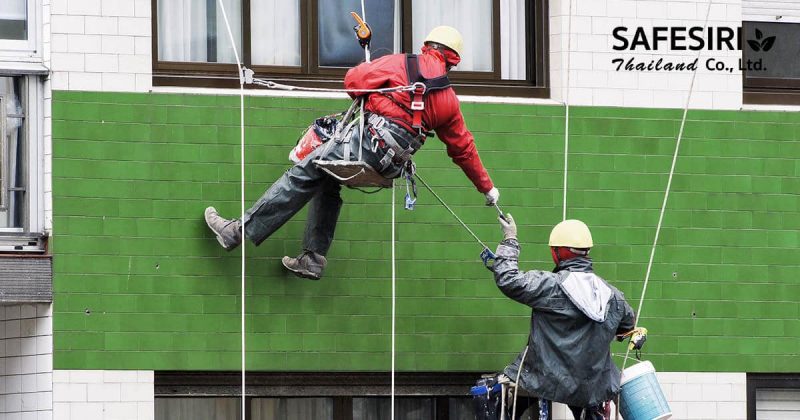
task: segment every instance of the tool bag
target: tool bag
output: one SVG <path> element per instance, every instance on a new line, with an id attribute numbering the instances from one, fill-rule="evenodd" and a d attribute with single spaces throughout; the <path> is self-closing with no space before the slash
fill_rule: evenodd
<path id="1" fill-rule="evenodd" d="M 469 390 L 473 398 L 474 413 L 476 420 L 500 420 L 502 415 L 501 403 L 503 398 L 502 385 L 498 382 L 496 376 L 482 378 L 477 381 L 476 385 Z"/>
<path id="2" fill-rule="evenodd" d="M 332 138 L 335 132 L 339 122 L 338 118 L 342 118 L 343 113 L 325 116 L 317 119 L 302 133 L 295 146 L 289 153 L 289 159 L 295 164 L 299 163 L 307 156 L 318 147 Z"/>

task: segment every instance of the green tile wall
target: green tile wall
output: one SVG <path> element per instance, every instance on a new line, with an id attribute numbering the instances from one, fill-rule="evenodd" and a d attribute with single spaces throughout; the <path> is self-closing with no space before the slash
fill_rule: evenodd
<path id="1" fill-rule="evenodd" d="M 206 229 L 201 214 L 211 204 L 230 216 L 239 209 L 239 98 L 228 96 L 55 92 L 53 101 L 54 283 L 55 369 L 236 370 L 239 366 L 240 251 L 224 253 Z M 640 324 L 651 330 L 645 353 L 663 371 L 800 371 L 800 248 L 800 113 L 691 111 Z M 260 247 L 247 246 L 248 368 L 256 370 L 389 370 L 390 335 L 390 192 L 368 195 L 348 190 L 326 278 L 322 282 L 301 281 L 282 272 L 279 257 L 299 251 L 304 218 L 302 213 Z M 397 349 L 399 370 L 497 371 L 510 361 L 526 340 L 529 310 L 503 297 L 476 256 L 480 249 L 426 190 L 421 192 L 416 211 L 403 211 L 398 193 Z M 585 220 L 594 230 L 597 272 L 626 292 L 631 303 L 637 307 L 681 115 L 677 110 L 574 107 L 571 114 L 568 216 Z M 545 241 L 551 226 L 560 220 L 563 170 L 563 107 L 472 103 L 462 105 L 483 159 L 502 194 L 501 204 L 520 222 L 523 268 L 551 269 Z M 329 100 L 247 97 L 246 198 L 250 203 L 289 166 L 286 157 L 301 129 L 317 116 L 343 109 L 345 102 Z M 501 239 L 494 213 L 447 157 L 441 143 L 433 139 L 416 158 L 421 173 L 487 243 Z"/>

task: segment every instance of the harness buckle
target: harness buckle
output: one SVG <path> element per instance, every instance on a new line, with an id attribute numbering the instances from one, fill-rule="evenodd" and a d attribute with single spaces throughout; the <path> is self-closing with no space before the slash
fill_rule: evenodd
<path id="1" fill-rule="evenodd" d="M 414 94 L 411 104 L 411 109 L 417 111 L 424 110 L 424 102 L 423 98 L 427 88 L 424 83 L 420 82 L 416 82 L 412 85 Z"/>

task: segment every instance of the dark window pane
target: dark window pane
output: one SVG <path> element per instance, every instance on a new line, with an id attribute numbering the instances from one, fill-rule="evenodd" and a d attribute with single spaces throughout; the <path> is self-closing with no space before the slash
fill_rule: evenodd
<path id="1" fill-rule="evenodd" d="M 361 2 L 357 0 L 319 0 L 319 60 L 320 66 L 344 67 L 352 67 L 365 59 L 364 53 L 357 40 L 353 28 L 355 22 L 349 12 L 354 11 L 361 15 Z M 396 9 L 395 0 L 368 0 L 366 4 L 366 19 L 373 32 L 370 49 L 372 60 L 395 52 L 395 14 Z"/>
<path id="2" fill-rule="evenodd" d="M 395 420 L 435 420 L 435 406 L 433 398 L 395 398 Z M 391 398 L 381 397 L 373 398 L 353 398 L 353 420 L 381 420 L 391 418 Z"/>
<path id="3" fill-rule="evenodd" d="M 800 36 L 800 24 L 796 23 L 750 22 L 744 22 L 744 41 L 742 47 L 746 49 L 745 54 L 747 59 L 752 62 L 761 60 L 763 68 L 761 70 L 755 69 L 744 70 L 747 78 L 767 78 L 800 79 L 800 44 L 798 40 Z"/>
<path id="4" fill-rule="evenodd" d="M 251 420 L 305 420 L 309 419 L 322 420 L 333 420 L 333 398 L 256 398 L 252 400 L 252 408 Z"/>
<path id="5" fill-rule="evenodd" d="M 237 398 L 155 398 L 155 420 L 234 420 L 241 419 L 241 400 Z"/>
<path id="6" fill-rule="evenodd" d="M 26 40 L 28 36 L 27 31 L 27 0 L 2 0 L 0 3 L 0 39 L 19 40 Z"/>
<path id="7" fill-rule="evenodd" d="M 472 398 L 462 398 L 452 397 L 448 399 L 449 413 L 449 420 L 473 420 L 475 417 L 475 410 L 474 403 Z"/>
<path id="8" fill-rule="evenodd" d="M 158 60 L 184 62 L 202 62 L 235 63 L 235 57 L 221 9 L 217 0 L 158 0 L 157 16 L 158 24 Z M 242 25 L 241 0 L 223 0 L 227 15 L 240 57 L 242 53 L 241 42 Z"/>

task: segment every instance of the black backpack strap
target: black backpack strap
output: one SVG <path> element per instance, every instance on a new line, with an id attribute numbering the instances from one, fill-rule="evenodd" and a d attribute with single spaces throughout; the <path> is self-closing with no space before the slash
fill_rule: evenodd
<path id="1" fill-rule="evenodd" d="M 438 77 L 430 79 L 425 79 L 424 82 L 426 86 L 426 91 L 432 91 L 445 89 L 451 86 L 451 84 L 447 75 L 443 75 Z"/>
<path id="2" fill-rule="evenodd" d="M 412 54 L 408 53 L 410 54 L 406 54 L 406 66 L 408 81 L 409 84 L 412 84 L 416 82 L 421 81 L 421 75 L 419 71 L 418 57 L 416 54 Z"/>

